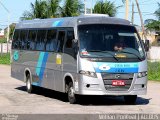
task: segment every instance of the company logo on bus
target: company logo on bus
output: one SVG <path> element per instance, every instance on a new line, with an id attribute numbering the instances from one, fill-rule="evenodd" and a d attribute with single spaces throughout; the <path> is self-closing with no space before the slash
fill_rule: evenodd
<path id="1" fill-rule="evenodd" d="M 16 62 L 19 58 L 19 52 L 17 51 L 15 51 L 13 55 L 13 58 Z"/>
<path id="2" fill-rule="evenodd" d="M 107 70 L 111 69 L 110 66 L 109 66 L 105 64 L 102 65 L 98 67 L 100 68 L 98 69 L 103 70 Z"/>

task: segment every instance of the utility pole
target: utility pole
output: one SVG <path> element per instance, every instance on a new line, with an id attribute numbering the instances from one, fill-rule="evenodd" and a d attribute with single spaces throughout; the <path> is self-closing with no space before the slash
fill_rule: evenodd
<path id="1" fill-rule="evenodd" d="M 91 0 L 91 14 L 93 14 L 93 0 Z"/>
<path id="2" fill-rule="evenodd" d="M 0 3 L 5 10 L 7 11 L 8 15 L 8 23 L 7 36 L 7 54 L 8 52 L 8 46 L 9 40 L 9 36 L 10 32 L 9 34 L 10 30 L 10 25 L 9 27 L 10 23 L 10 12 L 4 5 L 0 0 Z"/>
<path id="3" fill-rule="evenodd" d="M 9 46 L 8 46 L 10 38 L 9 39 L 10 33 L 10 14 L 8 14 L 8 23 L 7 36 L 7 54 L 9 50 L 8 51 Z"/>
<path id="4" fill-rule="evenodd" d="M 86 16 L 86 0 L 84 0 L 84 13 Z"/>
<path id="5" fill-rule="evenodd" d="M 131 19 L 133 25 L 134 23 L 134 3 L 132 3 L 132 18 Z"/>
<path id="6" fill-rule="evenodd" d="M 136 1 L 136 3 L 140 17 L 141 24 L 142 30 L 145 40 L 147 40 L 146 34 L 143 22 L 143 20 L 141 12 L 139 5 L 138 0 L 134 0 Z"/>
<path id="7" fill-rule="evenodd" d="M 129 12 L 128 14 L 129 8 L 129 0 L 126 0 L 125 11 L 125 19 L 128 20 L 128 16 Z"/>

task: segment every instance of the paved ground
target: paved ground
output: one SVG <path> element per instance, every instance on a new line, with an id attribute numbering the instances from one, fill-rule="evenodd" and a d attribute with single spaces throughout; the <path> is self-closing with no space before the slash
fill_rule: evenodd
<path id="1" fill-rule="evenodd" d="M 6 113 L 19 114 L 27 113 L 30 114 L 49 114 L 55 113 L 64 114 L 70 113 L 77 114 L 81 114 L 85 113 L 86 114 L 90 113 L 94 114 L 103 113 L 153 113 L 160 113 L 160 83 L 156 82 L 149 82 L 148 85 L 148 94 L 144 96 L 139 96 L 137 100 L 136 105 L 126 105 L 121 97 L 114 98 L 110 97 L 98 97 L 86 98 L 88 102 L 83 102 L 79 104 L 72 105 L 67 102 L 66 103 L 65 95 L 61 93 L 56 92 L 49 90 L 36 88 L 36 91 L 32 94 L 28 94 L 25 90 L 25 84 L 22 82 L 17 80 L 10 77 L 10 66 L 6 66 L 0 65 L 0 114 Z"/>

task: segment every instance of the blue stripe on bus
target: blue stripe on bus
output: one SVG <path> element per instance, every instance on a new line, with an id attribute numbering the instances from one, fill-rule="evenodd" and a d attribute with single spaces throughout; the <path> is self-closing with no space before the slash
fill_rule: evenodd
<path id="1" fill-rule="evenodd" d="M 52 26 L 53 27 L 57 27 L 62 25 L 63 21 L 61 20 L 57 20 L 59 21 L 55 21 Z"/>
<path id="2" fill-rule="evenodd" d="M 49 56 L 48 52 L 40 52 L 39 57 L 36 68 L 36 74 L 39 78 L 39 79 L 38 83 L 34 82 L 33 85 L 36 85 L 41 86 L 41 85 L 43 78 L 44 73 L 46 66 L 46 65 L 48 58 L 48 54 Z"/>
<path id="3" fill-rule="evenodd" d="M 39 58 L 37 63 L 36 70 L 36 75 L 39 76 L 41 67 L 43 60 L 45 52 L 40 52 Z"/>
<path id="4" fill-rule="evenodd" d="M 112 68 L 109 70 L 101 70 L 96 68 L 95 71 L 98 73 L 104 72 L 113 73 L 137 73 L 138 72 L 138 68 Z"/>
<path id="5" fill-rule="evenodd" d="M 138 73 L 139 68 L 138 63 L 110 63 L 98 62 L 94 62 L 93 65 L 95 69 L 95 71 L 99 73 L 103 72 L 114 73 Z M 108 68 L 106 69 L 101 69 L 101 66 L 104 66 Z"/>

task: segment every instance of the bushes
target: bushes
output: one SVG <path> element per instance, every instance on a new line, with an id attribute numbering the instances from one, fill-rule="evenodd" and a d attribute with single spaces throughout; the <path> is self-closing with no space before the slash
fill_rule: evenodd
<path id="1" fill-rule="evenodd" d="M 0 38 L 0 43 L 7 43 L 7 42 L 6 38 Z"/>
<path id="2" fill-rule="evenodd" d="M 149 80 L 153 80 L 158 81 L 159 80 L 160 82 L 160 62 L 148 62 L 148 78 Z"/>
<path id="3" fill-rule="evenodd" d="M 5 64 L 9 65 L 10 63 L 10 53 L 5 53 L 7 54 L 0 54 L 0 64 Z"/>

